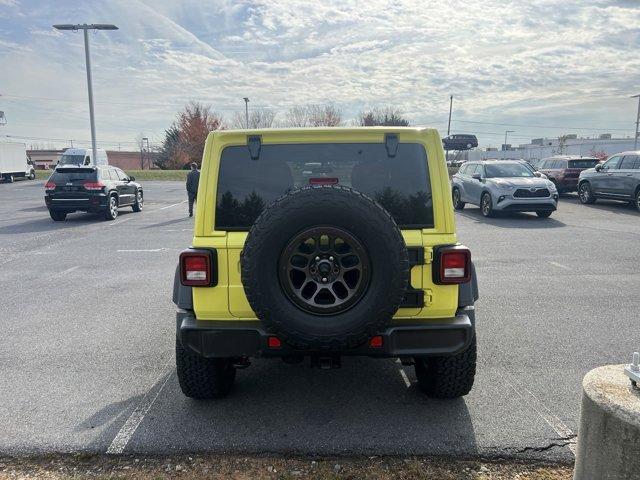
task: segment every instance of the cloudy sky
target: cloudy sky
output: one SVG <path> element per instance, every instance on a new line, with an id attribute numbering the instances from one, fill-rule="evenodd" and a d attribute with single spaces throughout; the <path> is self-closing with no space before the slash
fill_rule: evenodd
<path id="1" fill-rule="evenodd" d="M 529 138 L 574 133 L 586 136 L 608 131 L 617 136 L 633 135 L 637 103 L 628 96 L 640 92 L 640 0 L 408 0 L 324 1 L 281 0 L 82 0 L 0 0 L 0 110 L 4 110 L 9 124 L 0 127 L 0 134 L 26 138 L 27 143 L 65 144 L 69 138 L 79 142 L 90 140 L 82 38 L 81 33 L 53 31 L 53 23 L 115 23 L 121 30 L 90 34 L 92 53 L 98 139 L 103 146 L 129 148 L 140 131 L 157 142 L 182 105 L 189 100 L 203 101 L 228 118 L 245 107 L 241 97 L 249 96 L 251 108 L 267 108 L 282 112 L 294 105 L 332 103 L 341 109 L 347 123 L 364 108 L 386 105 L 400 106 L 413 124 L 435 126 L 445 135 L 450 93 L 454 95 L 452 132 L 477 133 L 482 146 L 499 145 L 507 128 L 513 143 L 527 143 Z"/>

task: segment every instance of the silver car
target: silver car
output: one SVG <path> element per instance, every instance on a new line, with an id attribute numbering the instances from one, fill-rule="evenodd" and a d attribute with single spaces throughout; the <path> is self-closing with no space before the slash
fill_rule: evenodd
<path id="1" fill-rule="evenodd" d="M 537 172 L 533 172 L 519 161 L 473 161 L 465 163 L 452 178 L 452 195 L 455 210 L 462 210 L 467 202 L 479 206 L 483 216 L 490 217 L 500 211 L 534 212 L 540 217 L 548 217 L 557 209 L 558 193 L 554 184 L 550 181 L 540 177 Z"/>

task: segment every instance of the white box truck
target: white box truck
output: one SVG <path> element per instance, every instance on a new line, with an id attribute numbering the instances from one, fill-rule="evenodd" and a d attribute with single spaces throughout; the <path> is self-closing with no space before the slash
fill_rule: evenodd
<path id="1" fill-rule="evenodd" d="M 16 177 L 25 177 L 31 180 L 35 179 L 35 170 L 30 160 L 27 155 L 25 143 L 18 143 L 0 142 L 0 178 L 7 182 L 13 182 Z"/>

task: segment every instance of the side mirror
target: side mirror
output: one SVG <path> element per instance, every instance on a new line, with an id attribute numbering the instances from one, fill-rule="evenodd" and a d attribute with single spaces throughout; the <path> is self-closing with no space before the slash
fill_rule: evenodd
<path id="1" fill-rule="evenodd" d="M 533 174 L 535 175 L 533 176 L 540 177 L 538 178 L 542 177 L 542 175 L 539 171 L 535 171 Z"/>
<path id="2" fill-rule="evenodd" d="M 481 174 L 477 173 L 476 173 L 472 175 L 472 178 L 476 180 L 479 180 L 479 182 L 482 178 Z"/>
<path id="3" fill-rule="evenodd" d="M 131 176 L 129 177 L 129 181 L 135 181 L 135 177 Z"/>
<path id="4" fill-rule="evenodd" d="M 596 172 L 598 172 L 602 170 L 603 165 L 601 164 L 597 164 L 594 168 Z"/>

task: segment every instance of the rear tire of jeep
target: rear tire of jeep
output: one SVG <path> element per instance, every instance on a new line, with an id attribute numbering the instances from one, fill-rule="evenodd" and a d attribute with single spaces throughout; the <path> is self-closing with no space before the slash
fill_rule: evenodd
<path id="1" fill-rule="evenodd" d="M 475 335 L 467 350 L 452 356 L 415 358 L 415 371 L 419 388 L 430 397 L 444 399 L 450 399 L 464 396 L 470 392 L 473 386 L 476 369 L 477 351 Z"/>
<path id="2" fill-rule="evenodd" d="M 218 399 L 228 395 L 233 385 L 236 374 L 236 370 L 231 359 L 223 358 L 205 358 L 191 352 L 184 348 L 178 339 L 176 339 L 176 364 L 178 381 L 182 392 L 187 396 L 199 400 Z"/>
<path id="3" fill-rule="evenodd" d="M 250 230 L 241 256 L 241 278 L 249 304 L 268 331 L 296 348 L 328 348 L 337 350 L 359 346 L 384 329 L 398 309 L 405 295 L 409 279 L 408 253 L 401 233 L 390 214 L 370 198 L 348 187 L 323 185 L 303 188 L 287 193 L 264 210 Z M 355 265 L 348 266 L 345 256 L 355 257 Z M 355 270 L 359 271 L 353 282 L 346 277 Z M 348 253 L 341 251 L 346 246 Z"/>

